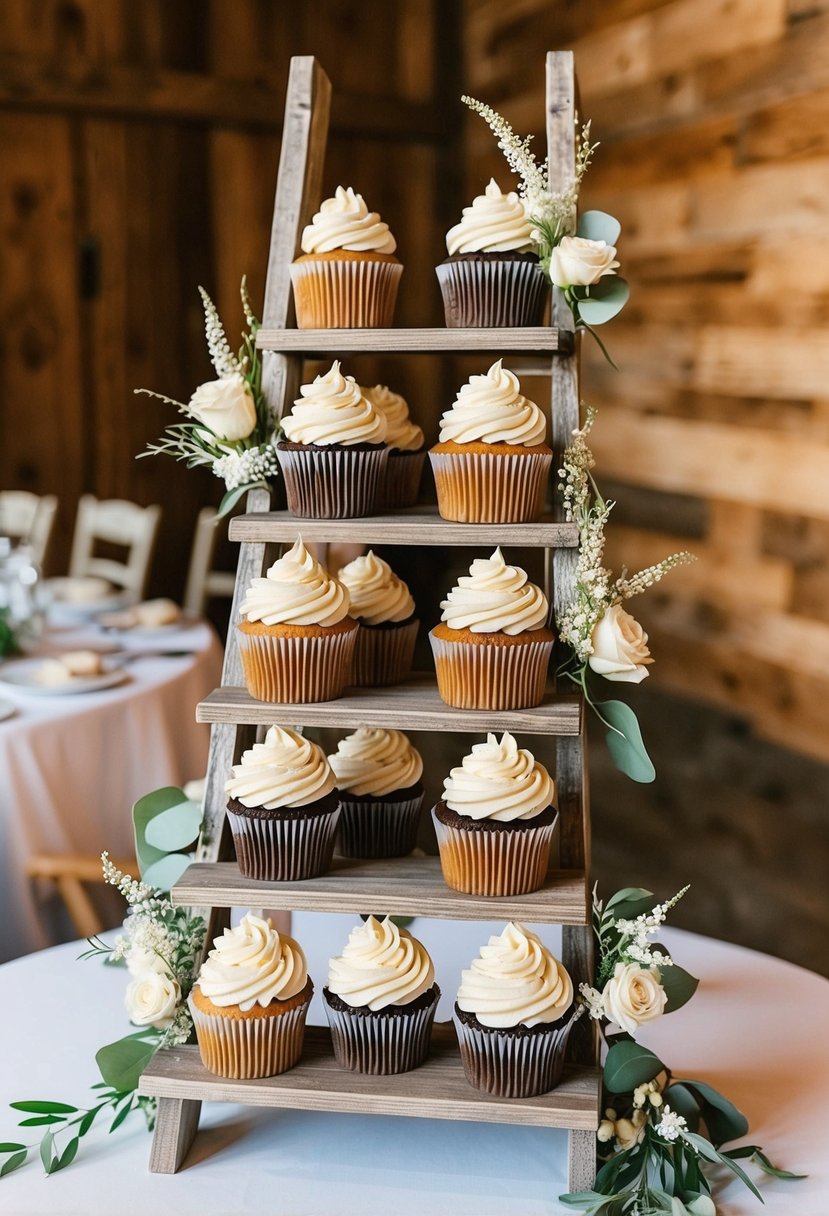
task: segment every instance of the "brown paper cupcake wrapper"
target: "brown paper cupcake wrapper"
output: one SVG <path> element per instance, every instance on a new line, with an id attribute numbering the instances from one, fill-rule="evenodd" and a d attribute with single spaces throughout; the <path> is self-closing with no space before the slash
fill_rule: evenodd
<path id="1" fill-rule="evenodd" d="M 513 456 L 470 452 L 429 452 L 436 487 L 439 513 L 444 519 L 470 523 L 507 523 L 530 522 L 537 520 L 543 510 L 545 493 L 552 457 L 552 453 L 525 454 Z"/>
<path id="2" fill-rule="evenodd" d="M 426 456 L 426 451 L 404 452 L 395 452 L 393 449 L 390 453 L 378 498 L 378 506 L 384 508 L 405 508 L 415 505 L 418 500 L 421 478 Z"/>
<path id="3" fill-rule="evenodd" d="M 358 629 L 354 628 L 346 632 L 334 632 L 324 637 L 305 636 L 299 637 L 251 634 L 237 628 L 237 636 L 246 684 L 251 696 L 260 701 L 291 703 L 309 703 L 336 699 L 340 696 L 348 680 Z"/>
<path id="4" fill-rule="evenodd" d="M 453 707 L 469 709 L 509 710 L 538 706 L 543 699 L 553 641 L 534 641 L 511 645 L 445 641 L 430 631 L 429 637 L 434 657 L 439 695 L 445 703 Z"/>
<path id="5" fill-rule="evenodd" d="M 416 619 L 396 627 L 370 628 L 360 626 L 352 660 L 350 684 L 362 687 L 371 687 L 395 684 L 404 680 L 411 670 L 419 623 Z"/>
<path id="6" fill-rule="evenodd" d="M 219 1076 L 236 1079 L 251 1079 L 271 1076 L 287 1071 L 297 1063 L 302 1051 L 305 1022 L 311 996 L 305 1003 L 284 1013 L 276 1013 L 266 1017 L 244 1018 L 227 1015 L 213 1015 L 200 1010 L 193 1000 L 188 1001 L 196 1032 L 202 1062 L 209 1071 Z"/>
<path id="7" fill-rule="evenodd" d="M 331 1032 L 334 1053 L 338 1064 L 345 1069 L 370 1075 L 388 1075 L 409 1071 L 421 1065 L 428 1055 L 433 1021 L 440 994 L 438 988 L 431 1006 L 413 1013 L 396 1016 L 374 1016 L 337 1010 L 324 1001 L 325 1008 Z"/>
<path id="8" fill-rule="evenodd" d="M 475 1088 L 501 1098 L 525 1098 L 549 1092 L 558 1086 L 561 1080 L 568 1038 L 573 1021 L 571 1016 L 565 1023 L 554 1023 L 549 1030 L 526 1035 L 510 1035 L 508 1031 L 479 1029 L 466 1023 L 453 1012 L 453 1019 L 457 1033 L 461 1058 L 467 1080 Z"/>
<path id="9" fill-rule="evenodd" d="M 389 858 L 407 856 L 416 847 L 421 808 L 424 796 L 422 792 L 417 797 L 403 801 L 363 801 L 346 794 L 342 795 L 339 846 L 343 856 L 351 858 Z"/>
<path id="10" fill-rule="evenodd" d="M 332 812 L 294 819 L 239 816 L 228 809 L 227 813 L 230 824 L 240 873 L 244 876 L 263 881 L 284 882 L 316 877 L 327 872 L 331 864 L 340 815 L 339 809 Z"/>
<path id="11" fill-rule="evenodd" d="M 391 327 L 399 282 L 403 269 L 401 263 L 354 259 L 345 260 L 331 259 L 292 263 L 290 267 L 298 329 L 357 328 L 384 328 Z"/>
<path id="12" fill-rule="evenodd" d="M 443 262 L 435 268 L 443 299 L 447 327 L 492 327 L 537 326 L 542 324 L 549 286 L 537 262 L 500 261 L 495 258 Z"/>
<path id="13" fill-rule="evenodd" d="M 442 873 L 447 886 L 464 893 L 482 896 L 510 896 L 530 893 L 542 887 L 546 877 L 555 822 L 541 827 L 497 831 L 459 829 L 441 822 L 433 810 L 432 816 L 438 843 Z"/>
<path id="14" fill-rule="evenodd" d="M 310 448 L 306 450 L 277 446 L 277 457 L 284 479 L 288 509 L 294 516 L 317 519 L 364 517 L 373 513 L 389 450 L 385 447 L 365 449 L 336 446 L 329 448 Z"/>

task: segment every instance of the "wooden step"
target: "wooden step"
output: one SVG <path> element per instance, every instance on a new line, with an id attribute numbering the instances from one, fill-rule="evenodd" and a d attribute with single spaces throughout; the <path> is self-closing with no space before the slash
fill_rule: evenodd
<path id="1" fill-rule="evenodd" d="M 261 328 L 257 335 L 257 347 L 262 350 L 301 354 L 311 358 L 316 356 L 333 357 L 366 353 L 411 353 L 468 354 L 478 352 L 489 352 L 495 357 L 511 354 L 555 355 L 572 353 L 574 346 L 572 333 L 554 327 L 536 327 L 460 328 L 326 329 L 283 329 Z"/>

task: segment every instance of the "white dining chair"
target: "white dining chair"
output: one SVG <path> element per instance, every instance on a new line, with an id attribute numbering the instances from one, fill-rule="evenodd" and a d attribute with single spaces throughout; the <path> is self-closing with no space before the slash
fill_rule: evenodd
<path id="1" fill-rule="evenodd" d="M 161 516 L 161 508 L 156 505 L 144 507 L 121 499 L 99 500 L 92 495 L 83 495 L 79 501 L 69 566 L 69 577 L 98 576 L 141 597 L 144 592 Z M 98 540 L 127 549 L 126 559 L 122 561 L 109 557 L 95 556 L 94 549 Z"/>
<path id="2" fill-rule="evenodd" d="M 235 572 L 211 569 L 212 562 L 219 531 L 216 525 L 216 511 L 210 507 L 204 507 L 199 513 L 195 529 L 184 597 L 184 609 L 188 612 L 199 616 L 203 615 L 207 600 L 215 597 L 232 598 L 235 584 Z"/>
<path id="3" fill-rule="evenodd" d="M 29 546 L 38 564 L 43 566 L 57 512 L 58 500 L 55 495 L 40 495 L 27 491 L 0 491 L 0 535 L 4 535 Z"/>

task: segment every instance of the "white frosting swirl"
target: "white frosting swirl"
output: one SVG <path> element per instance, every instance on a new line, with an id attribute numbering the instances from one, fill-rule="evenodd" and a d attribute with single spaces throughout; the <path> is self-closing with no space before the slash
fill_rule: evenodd
<path id="1" fill-rule="evenodd" d="M 434 967 L 424 947 L 404 929 L 399 929 L 387 916 L 381 923 L 372 915 L 367 920 L 352 930 L 342 955 L 331 959 L 329 965 L 328 989 L 351 1007 L 367 1007 L 374 1011 L 389 1007 L 409 1004 L 429 989 L 434 982 Z"/>
<path id="2" fill-rule="evenodd" d="M 336 752 L 328 758 L 338 787 L 357 796 L 367 795 L 380 796 L 415 785 L 420 780 L 423 769 L 423 760 L 403 732 L 378 728 L 361 728 L 339 741 Z"/>
<path id="3" fill-rule="evenodd" d="M 285 437 L 291 442 L 321 445 L 367 443 L 382 443 L 386 440 L 387 426 L 385 418 L 363 394 L 353 377 L 342 375 L 339 361 L 335 361 L 327 373 L 316 377 L 312 384 L 300 386 L 301 397 L 295 401 L 291 414 L 282 420 L 282 427 Z"/>
<path id="4" fill-rule="evenodd" d="M 457 583 L 441 603 L 443 621 L 451 628 L 458 630 L 468 629 L 474 633 L 500 632 L 510 635 L 545 627 L 549 610 L 548 601 L 541 589 L 529 582 L 526 573 L 521 568 L 507 565 L 499 548 L 487 559 L 474 559 L 468 576 L 460 576 Z"/>
<path id="5" fill-rule="evenodd" d="M 387 386 L 377 385 L 373 387 L 362 387 L 362 393 L 386 419 L 387 425 L 386 443 L 391 448 L 403 451 L 417 451 L 424 445 L 424 434 L 421 428 L 411 421 L 407 402 L 401 395 L 391 391 Z"/>
<path id="6" fill-rule="evenodd" d="M 463 209 L 461 221 L 449 230 L 446 236 L 446 244 L 449 255 L 480 252 L 534 251 L 533 227 L 529 220 L 525 206 L 516 193 L 503 194 L 494 179 L 490 179 L 484 194 L 476 197 L 471 206 Z"/>
<path id="7" fill-rule="evenodd" d="M 527 821 L 535 818 L 552 804 L 555 792 L 554 783 L 547 771 L 528 750 L 518 748 L 517 741 L 506 731 L 499 742 L 493 733 L 488 734 L 486 742 L 475 744 L 459 766 L 452 769 L 444 782 L 444 799 L 448 807 L 457 814 L 477 820 L 491 820 L 499 822 Z"/>
<path id="8" fill-rule="evenodd" d="M 343 585 L 329 575 L 321 564 L 315 560 L 298 537 L 292 548 L 272 565 L 264 578 L 254 578 L 247 589 L 239 612 L 251 622 L 260 622 L 266 625 L 286 624 L 331 626 L 343 620 L 347 616 L 349 608 L 349 593 Z"/>
<path id="9" fill-rule="evenodd" d="M 396 248 L 396 242 L 386 223 L 382 221 L 378 213 L 368 211 L 362 196 L 349 187 L 338 186 L 333 197 L 324 201 L 308 226 L 304 228 L 301 238 L 301 247 L 304 253 L 323 253 L 341 249 L 362 252 L 369 251 L 392 255 Z"/>
<path id="10" fill-rule="evenodd" d="M 197 982 L 203 995 L 219 1007 L 238 1005 L 242 1011 L 248 1011 L 258 1004 L 264 1008 L 274 1000 L 287 1000 L 303 991 L 308 979 L 306 958 L 299 944 L 287 934 L 279 935 L 270 922 L 248 912 L 235 928 L 227 928 L 221 937 L 214 939 L 214 946 L 203 963 Z"/>
<path id="11" fill-rule="evenodd" d="M 463 970 L 456 1003 L 463 1012 L 474 1014 L 482 1025 L 493 1028 L 510 1028 L 522 1025 L 530 1027 L 559 1020 L 572 1004 L 573 986 L 569 974 L 535 934 L 518 923 L 510 922 L 499 936 L 492 936 L 468 969 Z"/>
<path id="12" fill-rule="evenodd" d="M 520 384 L 515 374 L 503 367 L 500 359 L 484 374 L 472 375 L 467 383 L 462 386 L 452 407 L 441 415 L 439 438 L 441 442 L 468 443 L 472 442 L 503 443 L 533 447 L 544 443 L 546 434 L 546 419 L 539 407 L 520 393 Z"/>
<path id="13" fill-rule="evenodd" d="M 275 725 L 267 731 L 264 741 L 243 752 L 240 763 L 232 767 L 232 775 L 225 784 L 225 792 L 247 807 L 261 807 L 266 809 L 302 807 L 322 798 L 336 788 L 334 775 L 323 751 L 318 745 L 292 730 Z"/>
<path id="14" fill-rule="evenodd" d="M 415 613 L 415 604 L 406 583 L 394 574 L 387 562 L 370 552 L 357 558 L 339 570 L 337 577 L 347 589 L 349 594 L 351 615 L 369 625 L 406 620 Z"/>

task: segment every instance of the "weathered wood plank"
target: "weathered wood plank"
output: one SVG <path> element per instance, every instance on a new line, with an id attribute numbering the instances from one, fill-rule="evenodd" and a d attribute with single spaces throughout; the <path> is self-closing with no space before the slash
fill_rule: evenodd
<path id="1" fill-rule="evenodd" d="M 159 1097 L 149 1163 L 150 1173 L 175 1174 L 181 1167 L 197 1131 L 202 1101 L 170 1097 Z"/>
<path id="2" fill-rule="evenodd" d="M 367 353 L 424 353 L 467 354 L 477 352 L 494 352 L 495 356 L 518 353 L 553 354 L 571 349 L 571 341 L 554 327 L 515 327 L 468 329 L 457 328 L 333 329 L 324 330 L 271 328 L 266 325 L 257 334 L 257 344 L 260 349 L 303 354 L 309 358 Z"/>

